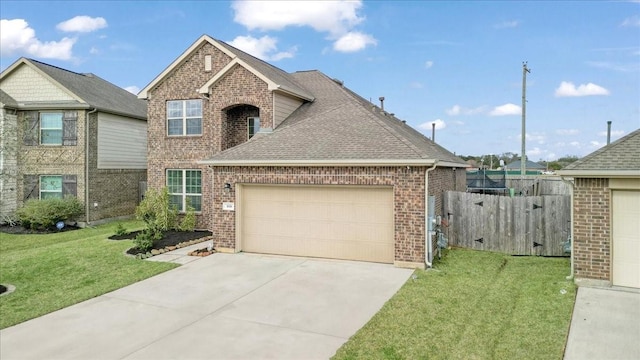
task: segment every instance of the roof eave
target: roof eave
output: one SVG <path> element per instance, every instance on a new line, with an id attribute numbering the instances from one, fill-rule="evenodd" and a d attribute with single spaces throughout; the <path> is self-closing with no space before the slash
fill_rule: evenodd
<path id="1" fill-rule="evenodd" d="M 309 166 L 313 167 L 324 166 L 365 166 L 369 167 L 374 166 L 432 166 L 436 164 L 440 167 L 464 168 L 468 165 L 457 163 L 440 161 L 433 159 L 329 159 L 325 160 L 202 160 L 197 163 L 215 167 L 222 166 Z"/>
<path id="2" fill-rule="evenodd" d="M 560 170 L 556 173 L 561 176 L 567 176 L 576 178 L 592 178 L 596 177 L 603 178 L 636 178 L 640 177 L 640 170 L 570 170 Z"/>

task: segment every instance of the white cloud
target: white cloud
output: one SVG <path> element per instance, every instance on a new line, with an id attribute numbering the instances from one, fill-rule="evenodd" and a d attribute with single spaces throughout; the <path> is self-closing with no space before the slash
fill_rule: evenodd
<path id="1" fill-rule="evenodd" d="M 453 124 L 460 126 L 464 125 L 465 123 L 462 121 L 456 120 L 452 122 L 454 123 Z"/>
<path id="2" fill-rule="evenodd" d="M 604 142 L 594 141 L 590 141 L 590 143 L 589 143 L 592 148 L 599 148 L 604 146 L 607 144 Z"/>
<path id="3" fill-rule="evenodd" d="M 581 132 L 577 129 L 558 129 L 554 132 L 556 132 L 556 134 L 564 136 L 571 135 L 576 135 L 580 133 Z"/>
<path id="4" fill-rule="evenodd" d="M 140 92 L 140 88 L 138 86 L 132 85 L 134 86 L 128 86 L 124 88 L 126 90 L 130 92 L 130 93 L 137 94 Z"/>
<path id="5" fill-rule="evenodd" d="M 495 23 L 493 27 L 496 29 L 513 28 L 514 28 L 518 26 L 520 22 L 517 20 L 514 20 L 510 21 L 504 21 L 500 23 L 496 24 Z"/>
<path id="6" fill-rule="evenodd" d="M 57 24 L 56 28 L 64 32 L 82 32 L 80 33 L 92 32 L 107 27 L 107 21 L 101 17 L 97 17 L 93 18 L 88 16 L 77 16 L 73 18 Z"/>
<path id="7" fill-rule="evenodd" d="M 446 123 L 442 120 L 440 119 L 436 119 L 436 120 L 423 123 L 419 125 L 418 124 L 418 128 L 425 130 L 432 130 L 432 124 L 435 124 L 435 129 L 438 130 L 443 129 L 446 127 Z"/>
<path id="8" fill-rule="evenodd" d="M 419 89 L 423 88 L 423 84 L 419 82 L 415 81 L 409 84 L 409 87 L 415 89 Z"/>
<path id="9" fill-rule="evenodd" d="M 582 84 L 577 87 L 571 82 L 563 81 L 555 91 L 555 97 L 577 97 L 599 95 L 609 95 L 610 91 L 598 85 L 592 83 Z"/>
<path id="10" fill-rule="evenodd" d="M 244 26 L 249 30 L 278 31 L 290 26 L 299 27 L 309 27 L 320 33 L 327 33 L 329 39 L 334 41 L 333 50 L 345 52 L 353 52 L 361 50 L 367 46 L 377 44 L 376 39 L 370 35 L 355 31 L 354 28 L 366 19 L 358 13 L 362 6 L 362 0 L 352 1 L 337 0 L 335 1 L 234 1 L 231 6 L 235 13 L 234 21 Z"/>
<path id="11" fill-rule="evenodd" d="M 466 108 L 457 104 L 448 109 L 444 110 L 449 116 L 468 115 L 472 115 L 481 113 L 485 111 L 486 110 L 486 106 L 482 106 L 474 108 Z"/>
<path id="12" fill-rule="evenodd" d="M 0 22 L 0 54 L 3 56 L 8 56 L 16 54 L 23 54 L 34 57 L 67 60 L 72 59 L 72 47 L 78 39 L 65 37 L 58 41 L 53 41 L 43 42 L 36 37 L 34 28 L 33 30 L 24 19 L 2 19 Z"/>
<path id="13" fill-rule="evenodd" d="M 260 38 L 255 38 L 251 36 L 239 36 L 228 43 L 237 48 L 261 59 L 266 60 L 277 61 L 286 58 L 292 58 L 294 55 L 296 50 L 295 46 L 288 51 L 277 52 L 277 39 L 266 35 Z"/>
<path id="14" fill-rule="evenodd" d="M 348 31 L 355 26 L 363 21 L 364 17 L 359 16 L 357 12 L 362 6 L 362 1 L 234 1 L 231 6 L 235 12 L 234 21 L 246 27 L 250 30 L 257 29 L 264 31 L 273 30 L 281 30 L 289 26 L 308 26 L 319 32 L 327 32 L 337 36 Z"/>
<path id="15" fill-rule="evenodd" d="M 522 113 L 521 107 L 512 103 L 508 103 L 503 105 L 495 107 L 494 109 L 489 112 L 490 117 L 491 116 L 500 116 L 517 115 L 521 115 Z"/>
<path id="16" fill-rule="evenodd" d="M 100 53 L 99 49 L 95 47 L 91 47 L 91 50 L 90 48 L 89 53 L 95 55 Z"/>
<path id="17" fill-rule="evenodd" d="M 580 142 L 576 141 L 572 141 L 574 142 L 570 142 L 569 144 L 574 147 L 580 148 L 581 146 Z"/>
<path id="18" fill-rule="evenodd" d="M 620 25 L 620 26 L 625 27 L 640 27 L 640 16 L 636 15 L 625 19 Z"/>
<path id="19" fill-rule="evenodd" d="M 333 46 L 334 50 L 341 52 L 354 52 L 359 51 L 363 49 L 368 45 L 377 45 L 377 40 L 371 36 L 363 33 L 357 32 L 349 32 L 340 37 L 337 41 L 335 41 Z"/>
<path id="20" fill-rule="evenodd" d="M 543 153 L 543 152 L 544 151 L 537 147 L 534 147 L 534 148 L 527 150 L 526 153 L 528 157 L 539 156 Z"/>
<path id="21" fill-rule="evenodd" d="M 432 66 L 433 68 L 434 62 L 430 60 L 425 62 L 425 67 L 426 69 L 430 69 Z"/>

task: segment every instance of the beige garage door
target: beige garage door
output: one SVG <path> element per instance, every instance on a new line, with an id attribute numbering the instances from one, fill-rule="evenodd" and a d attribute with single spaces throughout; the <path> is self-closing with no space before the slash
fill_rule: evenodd
<path id="1" fill-rule="evenodd" d="M 621 191 L 613 191 L 612 208 L 612 234 L 613 254 L 612 281 L 614 285 L 629 287 L 640 288 L 640 191 Z"/>
<path id="2" fill-rule="evenodd" d="M 243 251 L 261 253 L 330 258 L 389 263 L 394 262 L 394 232 L 393 189 L 388 187 L 292 186 L 252 186 L 244 185 L 241 190 L 240 229 L 240 245 Z"/>

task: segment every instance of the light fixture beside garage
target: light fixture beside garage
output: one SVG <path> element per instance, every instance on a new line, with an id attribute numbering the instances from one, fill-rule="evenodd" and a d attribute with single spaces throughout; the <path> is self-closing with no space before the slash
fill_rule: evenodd
<path id="1" fill-rule="evenodd" d="M 230 193 L 231 189 L 231 184 L 229 183 L 225 183 L 224 186 L 224 192 L 226 193 Z"/>

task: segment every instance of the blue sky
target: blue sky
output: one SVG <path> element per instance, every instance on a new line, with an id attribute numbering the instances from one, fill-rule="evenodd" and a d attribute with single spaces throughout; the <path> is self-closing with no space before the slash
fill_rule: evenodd
<path id="1" fill-rule="evenodd" d="M 522 62 L 527 61 L 531 72 L 527 77 L 527 156 L 533 160 L 551 160 L 567 155 L 583 156 L 606 144 L 606 121 L 612 121 L 612 140 L 616 139 L 640 127 L 640 1 L 495 2 L 349 1 L 296 2 L 160 1 L 1 1 L 0 5 L 0 68 L 4 70 L 22 55 L 77 72 L 91 72 L 117 85 L 135 92 L 147 85 L 203 33 L 228 42 L 289 72 L 316 69 L 343 81 L 347 87 L 377 104 L 380 96 L 385 96 L 385 109 L 431 137 L 431 123 L 436 122 L 436 142 L 459 155 L 499 154 L 505 152 L 521 153 Z"/>

